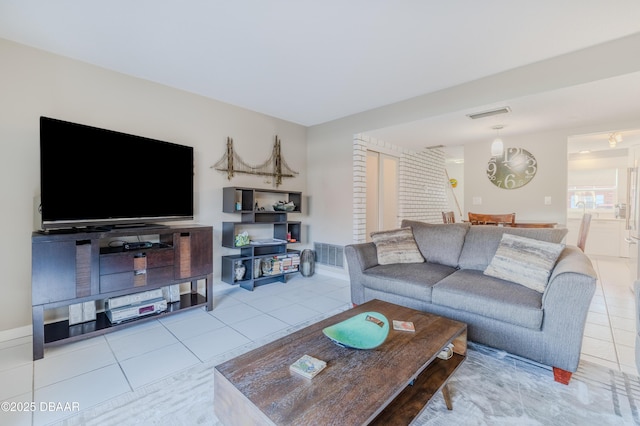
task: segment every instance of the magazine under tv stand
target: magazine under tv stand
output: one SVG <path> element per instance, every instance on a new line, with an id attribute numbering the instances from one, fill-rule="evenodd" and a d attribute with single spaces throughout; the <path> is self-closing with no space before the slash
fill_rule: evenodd
<path id="1" fill-rule="evenodd" d="M 188 225 L 147 228 L 120 229 L 100 232 L 79 231 L 71 233 L 52 233 L 34 232 L 32 236 L 32 304 L 33 326 L 33 360 L 43 358 L 45 347 L 81 340 L 103 334 L 163 315 L 205 306 L 208 311 L 213 309 L 212 289 L 213 281 L 212 261 L 213 230 L 211 226 Z M 103 312 L 98 312 L 95 320 L 69 326 L 69 320 L 65 320 L 44 324 L 45 311 L 80 303 L 107 299 L 187 282 L 191 282 L 191 292 L 181 295 L 179 302 L 169 303 L 165 312 L 112 325 Z M 137 250 L 126 250 L 122 247 L 109 247 L 106 242 L 126 238 L 139 238 L 143 236 L 153 236 L 159 241 L 151 246 Z M 145 271 L 136 270 L 135 258 L 145 257 Z M 198 294 L 197 285 L 199 280 L 205 280 L 205 295 Z"/>

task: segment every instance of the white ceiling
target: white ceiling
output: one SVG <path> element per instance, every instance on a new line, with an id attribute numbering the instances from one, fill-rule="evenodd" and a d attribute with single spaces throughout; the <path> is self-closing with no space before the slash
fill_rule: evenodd
<path id="1" fill-rule="evenodd" d="M 310 126 L 422 95 L 640 32 L 640 2 L 636 0 L 543 0 L 524 2 L 510 0 L 404 1 L 374 0 L 233 0 L 162 0 L 0 0 L 0 37 L 277 117 Z M 506 136 L 513 128 L 521 132 L 568 125 L 607 114 L 630 115 L 630 111 L 640 111 L 640 75 L 629 75 L 596 83 L 503 102 L 514 109 L 504 130 Z M 442 144 L 463 143 L 477 139 L 480 129 L 486 135 L 489 122 L 475 123 L 459 113 L 378 131 L 391 141 L 402 137 L 421 147 L 435 140 Z M 593 108 L 593 99 L 607 104 L 607 108 Z M 630 84 L 636 94 L 629 97 Z"/>
<path id="2" fill-rule="evenodd" d="M 415 148 L 438 145 L 462 145 L 475 142 L 487 142 L 495 138 L 497 133 L 491 128 L 498 125 L 505 126 L 500 131 L 500 135 L 504 140 L 513 135 L 549 131 L 561 128 L 576 128 L 604 121 L 613 121 L 638 120 L 640 116 L 640 72 L 515 99 L 509 99 L 496 104 L 429 118 L 396 126 L 367 131 L 367 135 L 392 143 Z M 608 149 L 608 133 L 573 137 L 571 151 Z M 471 120 L 466 114 L 490 110 L 502 106 L 509 106 L 512 112 L 475 120 Z M 613 131 L 624 131 L 625 135 L 638 134 L 631 129 L 609 129 Z"/>

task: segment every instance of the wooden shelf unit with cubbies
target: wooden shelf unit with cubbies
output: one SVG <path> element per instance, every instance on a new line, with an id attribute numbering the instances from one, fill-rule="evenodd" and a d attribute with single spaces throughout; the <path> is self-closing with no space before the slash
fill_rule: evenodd
<path id="1" fill-rule="evenodd" d="M 288 221 L 288 213 L 301 213 L 302 192 L 238 187 L 224 187 L 223 192 L 223 213 L 240 214 L 240 221 L 222 222 L 222 246 L 226 248 L 239 249 L 241 253 L 222 256 L 221 281 L 231 284 L 237 284 L 249 291 L 258 286 L 274 282 L 285 282 L 290 275 L 299 272 L 299 267 L 295 267 L 299 262 L 300 251 L 288 248 L 288 245 L 300 241 L 301 233 L 301 221 Z M 236 245 L 236 236 L 243 230 L 252 230 L 259 227 L 272 226 L 270 238 L 253 239 L 249 244 L 241 246 Z M 293 203 L 293 209 L 288 211 L 275 210 L 273 206 L 279 202 Z M 235 269 L 238 262 L 245 266 L 245 274 L 240 280 L 236 279 Z M 278 268 L 280 264 L 287 265 L 288 269 L 270 269 L 268 265 L 278 261 Z"/>

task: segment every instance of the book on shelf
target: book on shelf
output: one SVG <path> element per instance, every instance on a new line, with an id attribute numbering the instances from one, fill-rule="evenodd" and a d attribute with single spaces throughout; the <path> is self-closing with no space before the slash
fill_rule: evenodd
<path id="1" fill-rule="evenodd" d="M 307 378 L 313 378 L 325 368 L 327 364 L 326 362 L 306 354 L 300 358 L 292 364 L 290 366 L 290 371 L 300 375 Z"/>
<path id="2" fill-rule="evenodd" d="M 403 331 L 415 332 L 415 327 L 413 323 L 414 322 L 406 321 L 394 320 L 392 321 L 394 330 Z"/>

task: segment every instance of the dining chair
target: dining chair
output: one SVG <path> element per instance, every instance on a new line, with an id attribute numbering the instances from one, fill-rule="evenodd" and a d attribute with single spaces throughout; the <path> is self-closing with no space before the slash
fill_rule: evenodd
<path id="1" fill-rule="evenodd" d="M 449 211 L 447 212 L 442 212 L 443 222 L 444 223 L 446 224 L 451 223 L 455 223 L 455 216 L 453 211 Z"/>
<path id="2" fill-rule="evenodd" d="M 469 222 L 473 225 L 504 225 L 511 226 L 515 225 L 515 213 L 503 214 L 487 214 L 473 213 L 469 212 L 468 214 Z"/>
<path id="3" fill-rule="evenodd" d="M 585 250 L 586 242 L 590 227 L 590 224 L 592 215 L 588 213 L 584 213 L 582 218 L 579 230 L 578 237 L 577 246 L 584 252 Z"/>

